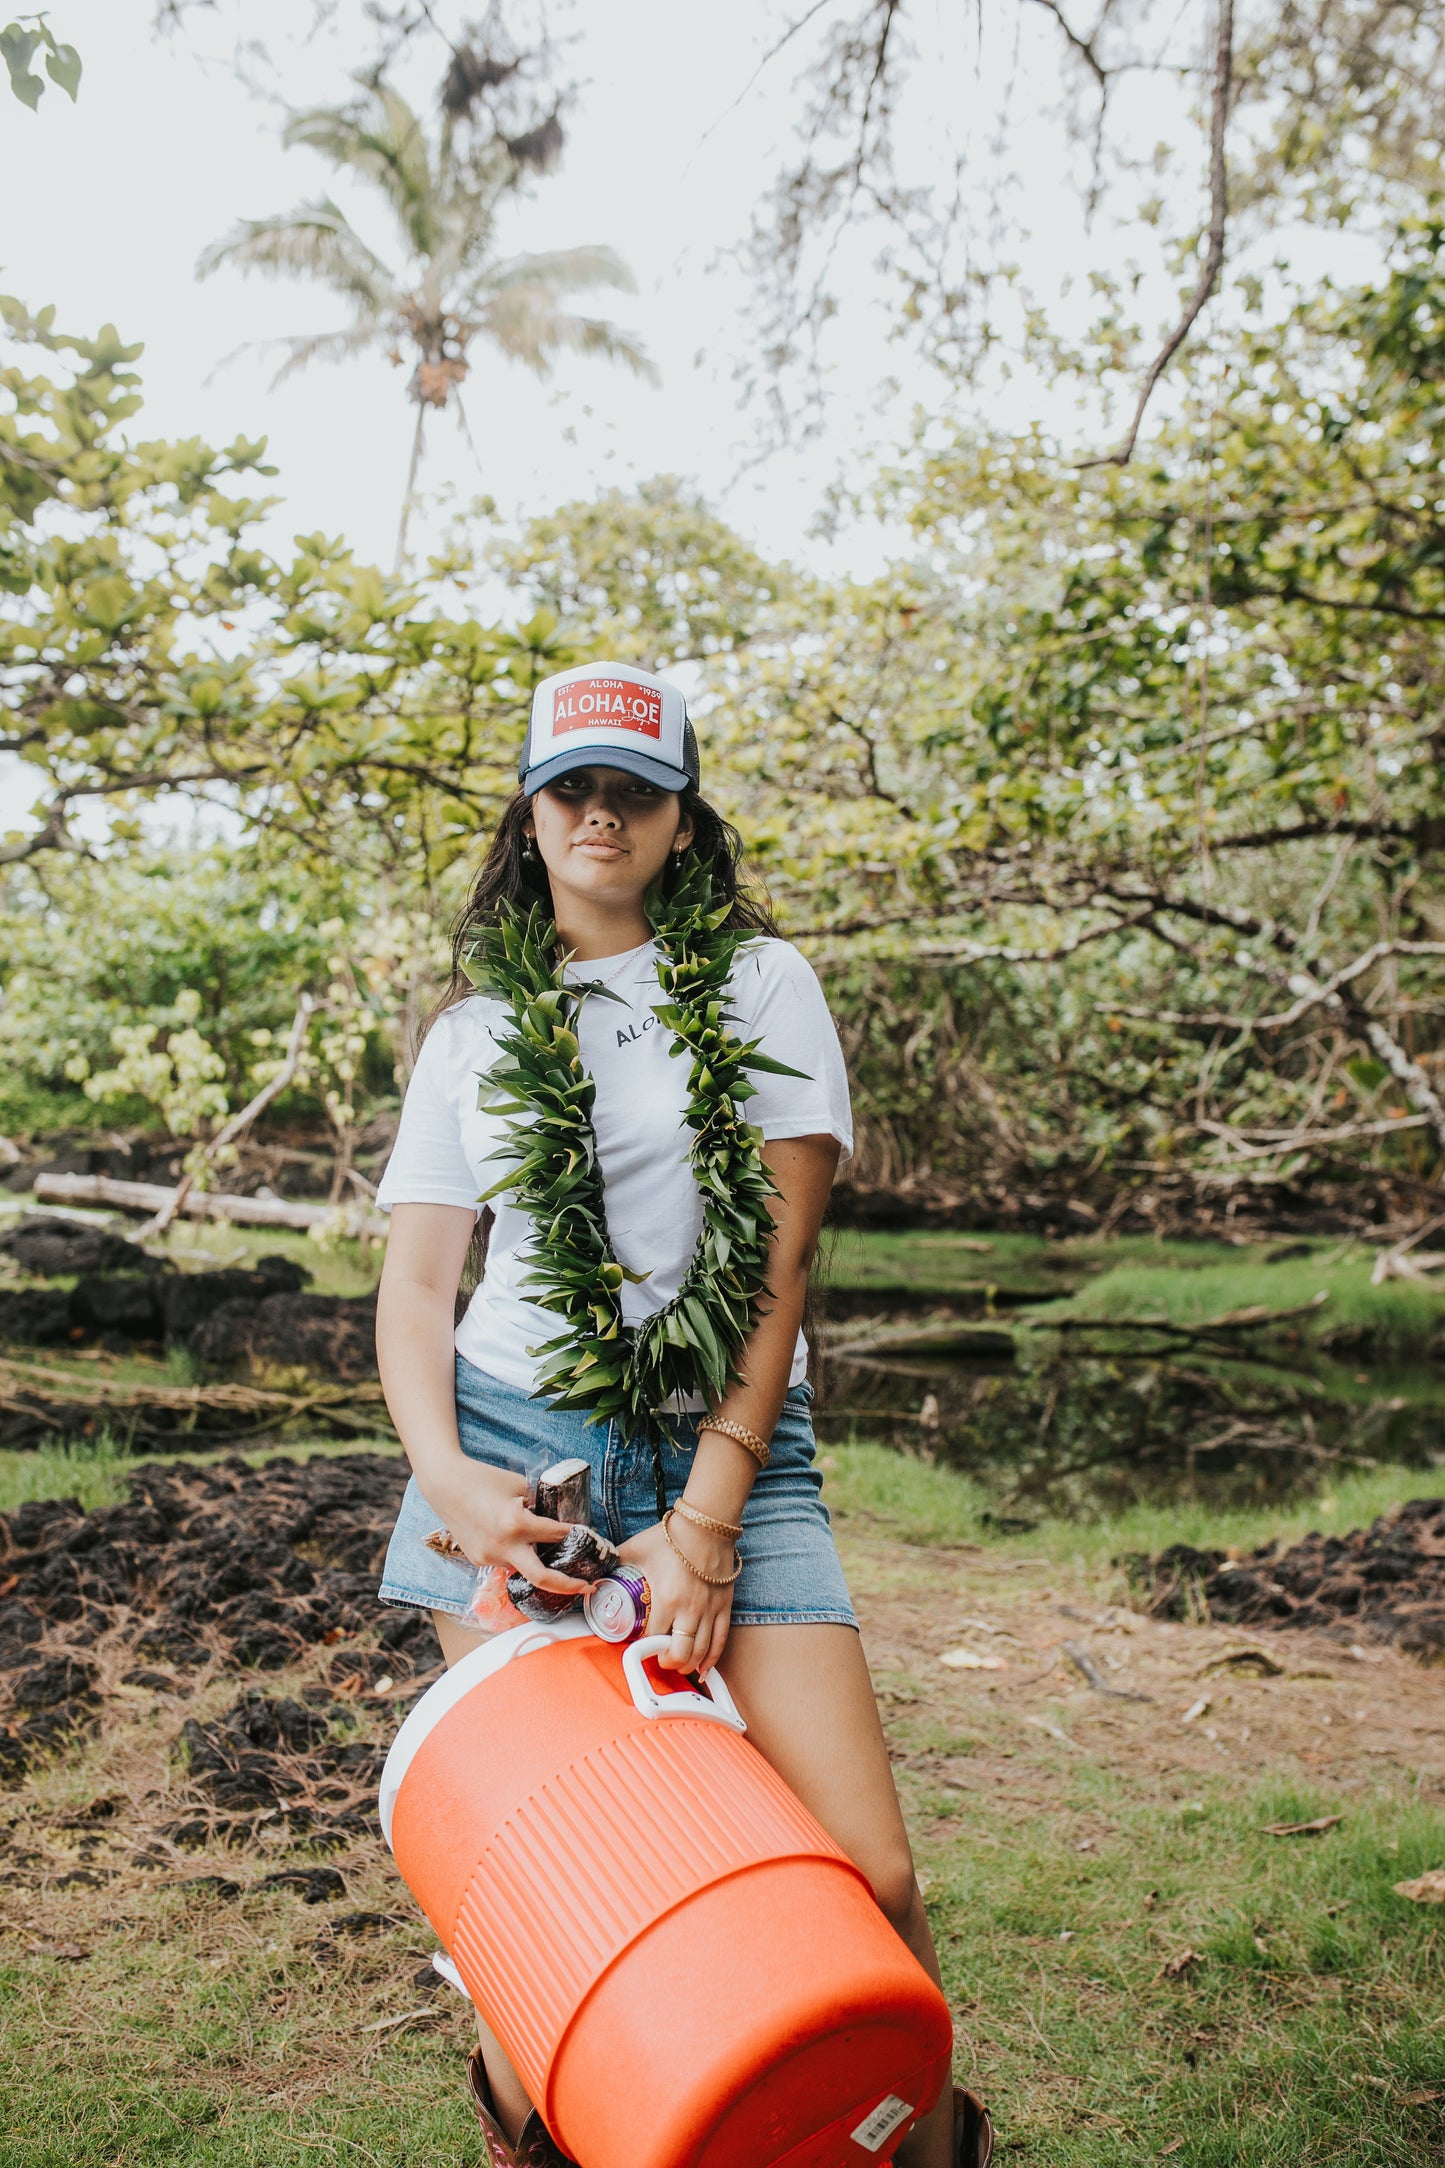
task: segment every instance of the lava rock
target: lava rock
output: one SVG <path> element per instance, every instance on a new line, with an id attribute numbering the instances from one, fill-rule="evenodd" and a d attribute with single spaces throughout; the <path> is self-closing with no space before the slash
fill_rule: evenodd
<path id="1" fill-rule="evenodd" d="M 21 1709 L 40 1710 L 51 1709 L 71 1701 L 97 1699 L 92 1672 L 86 1664 L 72 1657 L 53 1657 L 19 1673 L 12 1681 L 12 1692 L 15 1706 Z"/>
<path id="2" fill-rule="evenodd" d="M 207 1724 L 187 1719 L 178 1742 L 187 1757 L 191 1780 L 234 1820 L 225 1826 L 198 1824 L 201 1834 L 193 1838 L 189 1824 L 177 1825 L 171 1832 L 176 1842 L 202 1842 L 217 1835 L 243 1842 L 254 1830 L 241 1824 L 247 1810 L 262 1810 L 273 1828 L 280 1813 L 290 1834 L 309 1837 L 318 1824 L 315 1810 L 295 1796 L 302 1791 L 341 1804 L 352 1793 L 373 1789 L 379 1778 L 385 1750 L 362 1741 L 334 1738 L 328 1717 L 289 1697 L 276 1699 L 254 1690 L 243 1695 L 224 1716 Z M 353 1807 L 322 1824 L 323 1841 L 358 1808 Z"/>
<path id="3" fill-rule="evenodd" d="M 429 1623 L 420 1613 L 388 1611 L 375 1600 L 375 1584 L 407 1474 L 401 1461 L 377 1454 L 359 1453 L 301 1463 L 276 1459 L 255 1469 L 236 1458 L 212 1467 L 150 1465 L 131 1477 L 125 1501 L 84 1514 L 74 1499 L 28 1503 L 0 1520 L 0 1574 L 11 1586 L 0 1608 L 0 1677 L 34 1661 L 34 1644 L 46 1628 L 79 1646 L 108 1624 L 123 1624 L 133 1636 L 122 1652 L 180 1669 L 199 1668 L 213 1657 L 270 1669 L 300 1657 L 312 1645 L 379 1626 L 394 1677 L 433 1661 Z"/>
<path id="4" fill-rule="evenodd" d="M 40 1345 L 53 1345 L 69 1342 L 76 1330 L 72 1314 L 70 1292 L 42 1287 L 0 1291 L 0 1341 Z"/>
<path id="5" fill-rule="evenodd" d="M 175 1275 L 162 1283 L 158 1291 L 162 1323 L 167 1338 L 185 1339 L 226 1304 L 254 1305 L 279 1294 L 292 1295 L 300 1293 L 310 1276 L 302 1266 L 283 1256 L 275 1255 L 261 1258 L 253 1270 L 232 1269 Z"/>
<path id="6" fill-rule="evenodd" d="M 318 1866 L 312 1868 L 281 1870 L 263 1878 L 255 1887 L 260 1890 L 275 1889 L 293 1892 L 309 1905 L 333 1901 L 346 1895 L 345 1881 L 339 1871 L 330 1867 Z"/>
<path id="7" fill-rule="evenodd" d="M 121 1276 L 86 1276 L 79 1279 L 69 1301 L 73 1324 L 88 1334 L 114 1334 L 123 1340 L 158 1340 L 164 1330 L 156 1280 L 151 1276 L 133 1274 Z"/>
<path id="8" fill-rule="evenodd" d="M 213 1897 L 220 1901 L 233 1901 L 241 1895 L 241 1884 L 215 1873 L 185 1879 L 171 1886 L 177 1889 Z"/>
<path id="9" fill-rule="evenodd" d="M 213 1371 L 246 1377 L 273 1378 L 279 1373 L 322 1373 L 341 1382 L 355 1382 L 377 1376 L 375 1349 L 375 1294 L 357 1298 L 274 1294 L 261 1301 L 227 1301 L 191 1333 L 188 1344 L 200 1362 Z"/>
<path id="10" fill-rule="evenodd" d="M 11 1256 L 25 1273 L 42 1279 L 68 1275 L 160 1269 L 132 1242 L 90 1222 L 51 1214 L 29 1214 L 0 1238 L 0 1253 Z"/>
<path id="11" fill-rule="evenodd" d="M 1176 1544 L 1154 1557 L 1138 1556 L 1122 1561 L 1155 1616 L 1184 1618 L 1202 1611 L 1213 1618 L 1241 1625 L 1316 1628 L 1337 1639 L 1392 1642 L 1410 1654 L 1430 1661 L 1445 1656 L 1445 1498 L 1412 1500 L 1363 1529 L 1340 1536 L 1312 1532 L 1290 1547 L 1262 1546 L 1244 1559 Z"/>

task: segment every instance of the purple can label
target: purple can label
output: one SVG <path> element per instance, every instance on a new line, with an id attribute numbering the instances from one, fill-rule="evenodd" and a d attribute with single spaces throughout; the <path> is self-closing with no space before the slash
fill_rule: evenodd
<path id="1" fill-rule="evenodd" d="M 644 1575 L 624 1568 L 616 1573 L 595 1583 L 584 1599 L 583 1610 L 587 1624 L 596 1636 L 611 1644 L 629 1643 L 642 1637 L 646 1630 L 650 1609 L 650 1590 Z"/>

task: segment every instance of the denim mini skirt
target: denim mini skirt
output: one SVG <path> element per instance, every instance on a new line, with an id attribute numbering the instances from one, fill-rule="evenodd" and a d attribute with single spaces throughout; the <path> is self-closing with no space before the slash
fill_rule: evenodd
<path id="1" fill-rule="evenodd" d="M 742 1575 L 734 1589 L 733 1624 L 857 1623 L 824 1505 L 810 1414 L 811 1390 L 806 1384 L 790 1389 L 772 1438 L 770 1464 L 760 1472 L 743 1514 Z M 592 1523 L 618 1545 L 657 1521 L 652 1448 L 623 1434 L 616 1423 L 589 1425 L 581 1412 L 558 1410 L 456 1358 L 456 1403 L 461 1447 L 468 1458 L 527 1475 L 561 1459 L 582 1458 L 592 1467 Z M 383 1602 L 465 1616 L 476 1569 L 439 1557 L 425 1541 L 444 1524 L 411 1478 L 387 1552 L 379 1594 Z M 662 1447 L 668 1503 L 675 1503 L 687 1480 L 697 1443 L 696 1417 L 674 1417 L 675 1442 Z"/>

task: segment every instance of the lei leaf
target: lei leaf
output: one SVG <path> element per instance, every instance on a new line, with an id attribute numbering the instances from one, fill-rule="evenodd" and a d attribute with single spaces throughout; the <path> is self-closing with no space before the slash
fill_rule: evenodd
<path id="1" fill-rule="evenodd" d="M 756 1321 L 774 1229 L 767 1202 L 777 1189 L 761 1158 L 761 1134 L 740 1112 L 755 1090 L 746 1071 L 802 1076 L 735 1034 L 726 1002 L 735 955 L 755 934 L 723 926 L 729 906 L 717 903 L 708 866 L 693 858 L 668 897 L 652 889 L 644 904 L 660 950 L 657 972 L 663 998 L 652 1011 L 672 1036 L 671 1055 L 690 1059 L 685 1127 L 690 1131 L 689 1164 L 702 1204 L 703 1228 L 676 1297 L 636 1327 L 623 1322 L 622 1282 L 647 1278 L 622 1267 L 612 1254 L 592 1123 L 596 1086 L 582 1064 L 575 1024 L 582 1002 L 610 990 L 564 979 L 555 926 L 534 906 L 526 915 L 510 904 L 479 936 L 463 967 L 473 986 L 505 1004 L 510 1026 L 497 1037 L 500 1058 L 480 1088 L 479 1105 L 509 1117 L 504 1151 L 517 1162 L 478 1202 L 506 1193 L 534 1220 L 533 1268 L 524 1283 L 538 1306 L 559 1316 L 566 1329 L 531 1353 L 543 1362 L 536 1393 L 558 1407 L 586 1411 L 590 1423 L 616 1422 L 651 1445 L 660 1514 L 665 1502 L 661 1449 L 667 1403 L 698 1391 L 711 1403 L 721 1395 Z"/>

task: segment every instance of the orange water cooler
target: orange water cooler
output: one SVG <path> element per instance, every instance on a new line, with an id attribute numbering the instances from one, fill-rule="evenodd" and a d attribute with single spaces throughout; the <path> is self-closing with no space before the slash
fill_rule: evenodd
<path id="1" fill-rule="evenodd" d="M 879 1912 L 863 1877 L 742 1735 L 745 1727 L 716 1672 L 703 1692 L 670 1685 L 650 1662 L 667 1642 L 647 1638 L 620 1652 L 570 1616 L 549 1626 L 520 1626 L 478 1647 L 425 1693 L 398 1733 L 383 1774 L 380 1817 L 400 1869 L 559 2144 L 585 2168 L 868 2168 L 887 2159 L 948 2078 L 952 2038 L 947 2004 Z"/>

